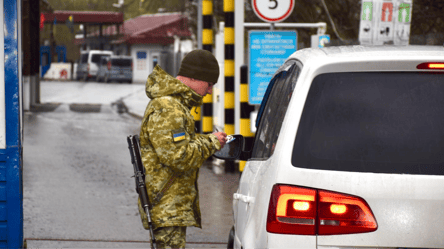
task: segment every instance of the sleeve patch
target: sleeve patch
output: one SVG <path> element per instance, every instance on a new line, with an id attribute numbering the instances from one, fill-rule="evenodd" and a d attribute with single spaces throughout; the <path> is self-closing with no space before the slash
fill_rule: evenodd
<path id="1" fill-rule="evenodd" d="M 178 130 L 174 130 L 172 131 L 173 137 L 173 141 L 175 142 L 179 142 L 183 140 L 185 140 L 185 134 L 186 134 L 184 129 L 176 129 Z"/>

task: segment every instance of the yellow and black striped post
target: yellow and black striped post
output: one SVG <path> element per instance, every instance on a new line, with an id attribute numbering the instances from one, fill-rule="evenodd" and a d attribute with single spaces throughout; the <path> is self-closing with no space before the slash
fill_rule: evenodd
<path id="1" fill-rule="evenodd" d="M 195 125 L 196 133 L 200 133 L 202 132 L 201 127 L 201 107 L 193 107 L 191 111 L 191 115 L 192 114 L 195 121 Z"/>
<path id="2" fill-rule="evenodd" d="M 225 125 L 224 129 L 227 134 L 235 134 L 235 110 L 234 112 L 235 104 L 235 82 L 234 78 L 235 68 L 234 57 L 235 53 L 234 48 L 235 35 L 234 30 L 234 0 L 224 0 L 224 5 L 223 7 L 225 15 L 224 40 L 225 57 L 224 64 L 225 88 L 224 98 L 225 118 Z M 235 172 L 235 165 L 233 161 L 225 161 L 225 172 Z"/>
<path id="3" fill-rule="evenodd" d="M 212 20 L 213 10 L 213 4 L 212 0 L 202 0 L 202 16 L 203 20 L 202 43 L 202 48 L 213 53 L 213 24 Z M 212 98 L 213 100 L 212 94 L 207 94 L 203 99 L 203 110 L 202 129 L 202 133 L 211 133 L 213 130 L 213 111 Z"/>
<path id="4" fill-rule="evenodd" d="M 253 110 L 254 112 L 254 107 L 248 103 L 248 66 L 242 65 L 240 71 L 241 69 L 240 76 L 240 106 L 241 110 L 240 119 L 241 117 L 240 126 L 240 133 L 244 136 L 245 140 L 245 151 L 249 151 L 253 148 L 254 138 L 255 134 L 251 132 L 251 124 L 250 115 Z M 245 168 L 246 161 L 240 161 L 239 166 L 239 171 L 243 173 L 244 166 Z"/>

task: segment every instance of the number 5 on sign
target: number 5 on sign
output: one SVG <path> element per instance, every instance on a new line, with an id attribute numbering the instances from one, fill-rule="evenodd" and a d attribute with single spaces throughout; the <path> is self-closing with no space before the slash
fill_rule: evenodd
<path id="1" fill-rule="evenodd" d="M 276 22 L 280 22 L 284 20 L 292 13 L 294 6 L 294 0 L 252 0 L 253 9 L 256 15 L 261 19 L 266 22 L 272 23 Z"/>

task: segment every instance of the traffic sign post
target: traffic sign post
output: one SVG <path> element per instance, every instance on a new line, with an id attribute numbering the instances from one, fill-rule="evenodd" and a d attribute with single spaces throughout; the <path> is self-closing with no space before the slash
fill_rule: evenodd
<path id="1" fill-rule="evenodd" d="M 291 54 L 293 54 L 297 49 L 297 31 L 250 31 L 249 34 L 249 91 L 249 104 L 254 105 L 260 105 L 262 100 L 272 76 Z"/>
<path id="2" fill-rule="evenodd" d="M 294 7 L 294 0 L 252 0 L 252 5 L 256 14 L 267 23 L 244 23 L 244 1 L 239 1 L 235 0 L 235 71 L 239 72 L 244 62 L 244 31 L 245 27 L 254 28 L 269 28 L 273 30 L 274 27 L 289 28 L 293 29 L 300 28 L 316 28 L 318 36 L 325 34 L 327 26 L 325 22 L 313 23 L 278 23 L 289 16 L 291 14 Z M 260 84 L 264 84 L 266 89 L 273 73 L 269 73 L 268 79 L 260 79 L 260 82 L 252 79 L 251 75 L 253 71 L 251 68 L 252 64 L 251 59 L 248 62 L 250 66 L 249 79 L 249 95 L 248 100 L 249 104 L 255 103 L 256 107 L 261 103 L 262 97 L 257 98 L 253 101 L 251 101 L 251 90 Z M 240 79 L 239 74 L 235 74 L 235 120 L 240 120 Z M 297 49 L 297 35 L 296 31 L 293 31 L 293 44 L 292 51 L 287 54 L 283 55 L 279 62 L 275 64 L 281 63 Z M 240 127 L 239 122 L 235 122 L 235 129 L 236 133 L 240 133 Z M 276 56 L 269 55 L 266 60 L 270 60 Z M 284 6 L 284 11 L 277 7 L 281 7 Z M 278 11 L 278 14 L 271 14 L 275 11 Z M 269 33 L 274 33 L 274 31 L 267 31 Z M 254 119 L 249 121 L 255 123 Z M 278 68 L 277 66 L 274 70 L 275 72 Z M 247 45 L 251 47 L 251 43 Z M 250 49 L 250 56 L 252 51 Z M 264 11 L 263 8 L 267 7 Z"/>
<path id="3" fill-rule="evenodd" d="M 296 31 L 249 31 L 249 38 L 249 104 L 253 105 L 257 105 L 261 104 L 262 99 L 273 74 L 285 60 L 289 56 L 297 49 L 297 35 Z M 274 30 L 274 23 L 284 21 L 292 12 L 295 4 L 293 0 L 252 0 L 253 9 L 256 15 L 265 22 L 271 23 L 270 29 Z"/>
<path id="4" fill-rule="evenodd" d="M 292 12 L 295 4 L 293 0 L 252 0 L 252 6 L 255 13 L 259 18 L 266 22 L 272 23 L 276 22 L 280 22 L 286 19 Z"/>

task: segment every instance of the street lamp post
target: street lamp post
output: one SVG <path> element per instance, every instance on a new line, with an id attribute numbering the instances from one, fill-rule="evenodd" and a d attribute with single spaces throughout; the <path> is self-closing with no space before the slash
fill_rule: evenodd
<path id="1" fill-rule="evenodd" d="M 118 0 L 118 2 L 116 5 L 114 2 L 113 6 L 120 9 L 121 14 L 122 12 L 123 20 L 123 36 L 125 39 L 126 35 L 125 28 L 124 21 L 125 23 L 124 12 L 124 8 L 125 8 L 124 4 L 124 0 Z M 128 54 L 129 50 L 127 45 L 126 50 L 126 54 Z"/>
<path id="2" fill-rule="evenodd" d="M 198 49 L 202 49 L 202 30 L 203 26 L 202 17 L 202 0 L 197 0 L 197 2 L 196 4 L 193 0 L 192 4 L 196 6 L 197 4 L 197 47 Z"/>

